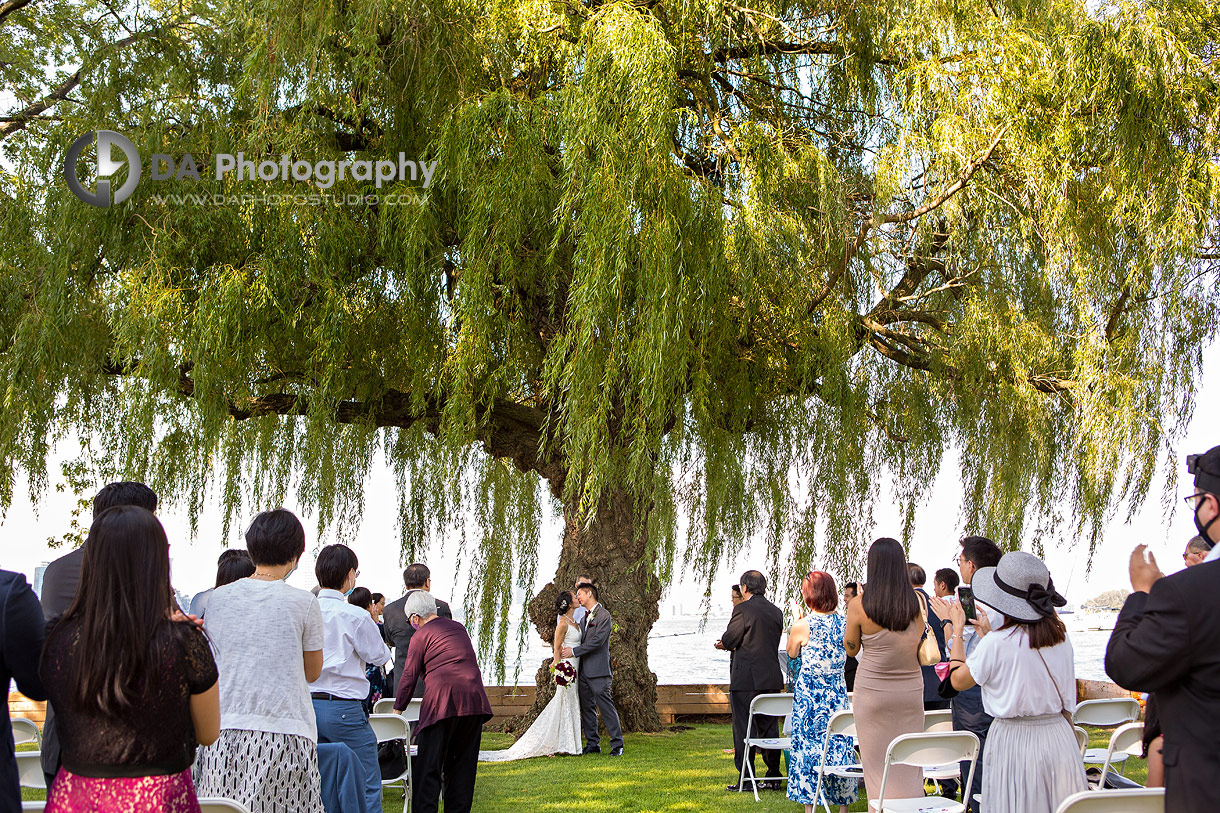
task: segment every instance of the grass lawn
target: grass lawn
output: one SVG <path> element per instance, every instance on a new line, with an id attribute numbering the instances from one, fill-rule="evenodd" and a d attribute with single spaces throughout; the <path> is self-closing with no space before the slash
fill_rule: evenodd
<path id="1" fill-rule="evenodd" d="M 802 809 L 782 792 L 760 792 L 761 802 L 755 804 L 752 793 L 728 793 L 723 787 L 737 779 L 731 755 L 721 750 L 731 746 L 731 727 L 724 724 L 699 724 L 685 730 L 626 735 L 626 755 L 620 759 L 602 755 L 538 758 L 512 763 L 481 763 L 479 769 L 473 810 L 491 813 L 595 811 L 599 813 L 670 811 L 692 813 L 728 811 L 785 811 L 791 813 Z M 490 733 L 483 735 L 482 746 L 485 750 L 507 747 L 513 741 L 509 735 Z M 401 790 L 388 790 L 384 796 L 384 813 L 402 813 Z M 1125 774 L 1142 785 L 1146 779 L 1146 763 L 1132 758 Z M 1105 747 L 1110 739 L 1108 730 L 1091 730 L 1090 747 Z M 44 798 L 40 791 L 24 790 L 26 800 Z M 866 811 L 863 796 L 850 810 Z"/>

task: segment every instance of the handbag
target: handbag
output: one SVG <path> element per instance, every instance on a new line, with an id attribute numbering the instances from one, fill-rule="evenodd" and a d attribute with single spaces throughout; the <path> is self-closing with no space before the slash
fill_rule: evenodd
<path id="1" fill-rule="evenodd" d="M 406 771 L 407 761 L 404 740 L 388 740 L 378 744 L 378 759 L 380 772 L 382 780 L 390 780 L 399 777 Z"/>
<path id="2" fill-rule="evenodd" d="M 941 654 L 939 646 L 931 629 L 926 606 L 920 600 L 921 616 L 924 622 L 924 629 L 918 648 L 918 658 L 920 666 L 932 666 L 941 662 Z"/>

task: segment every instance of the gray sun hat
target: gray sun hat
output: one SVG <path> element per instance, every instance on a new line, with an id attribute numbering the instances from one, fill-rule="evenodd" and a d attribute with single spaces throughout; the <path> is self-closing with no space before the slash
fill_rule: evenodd
<path id="1" fill-rule="evenodd" d="M 1037 557 L 1029 553 L 1019 551 L 1004 554 L 997 567 L 980 568 L 972 577 L 971 586 L 976 599 L 1008 617 L 1019 621 L 1031 623 L 1054 615 L 1054 608 L 1064 606 L 1067 601 L 1055 591 L 1053 581 L 1045 564 Z"/>

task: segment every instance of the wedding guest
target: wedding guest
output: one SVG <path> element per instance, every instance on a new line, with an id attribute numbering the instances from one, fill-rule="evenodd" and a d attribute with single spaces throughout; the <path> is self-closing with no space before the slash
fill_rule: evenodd
<path id="1" fill-rule="evenodd" d="M 392 656 L 367 609 L 349 603 L 347 596 L 354 591 L 359 572 L 357 555 L 347 545 L 333 544 L 325 547 L 318 554 L 315 565 L 315 575 L 322 588 L 318 596 L 323 626 L 323 665 L 321 675 L 309 683 L 319 742 L 345 743 L 356 755 L 364 770 L 364 791 L 368 813 L 381 812 L 381 774 L 378 759 L 377 737 L 370 724 L 364 703 L 371 694 L 366 665 L 382 666 L 391 660 Z"/>
<path id="2" fill-rule="evenodd" d="M 57 559 L 48 566 L 44 574 L 40 600 L 45 618 L 49 621 L 65 613 L 74 599 L 80 579 L 80 573 L 86 547 L 81 547 Z M 121 505 L 134 505 L 155 513 L 158 503 L 157 494 L 145 484 L 131 481 L 108 483 L 96 493 L 92 505 L 92 518 L 96 520 L 106 509 Z M 60 747 L 55 708 L 48 702 L 42 731 L 41 762 L 47 788 L 51 787 L 60 765 Z"/>
<path id="3" fill-rule="evenodd" d="M 40 677 L 56 710 L 63 764 L 48 792 L 46 810 L 52 813 L 109 810 L 137 813 L 196 813 L 200 810 L 190 772 L 197 744 L 212 744 L 219 732 L 217 669 L 206 638 L 193 623 L 171 620 L 177 611 L 170 584 L 168 542 L 163 528 L 151 511 L 135 506 L 118 506 L 102 512 L 93 522 L 86 540 L 77 593 L 67 611 L 50 625 L 40 665 Z"/>
<path id="4" fill-rule="evenodd" d="M 844 676 L 847 692 L 853 692 L 858 665 L 858 660 L 848 654 L 845 659 Z M 853 581 L 845 584 L 842 591 L 843 597 L 844 613 L 853 602 L 858 598 L 860 590 L 859 585 Z"/>
<path id="5" fill-rule="evenodd" d="M 731 606 L 735 607 L 744 600 L 739 585 L 735 583 L 731 585 L 731 593 L 730 598 Z"/>
<path id="6" fill-rule="evenodd" d="M 388 643 L 394 647 L 394 664 L 393 671 L 387 679 L 390 687 L 397 687 L 403 673 L 402 668 L 414 629 L 407 621 L 404 611 L 406 599 L 413 591 L 431 592 L 430 569 L 423 563 L 414 563 L 403 570 L 403 578 L 406 591 L 402 597 L 386 605 L 383 614 L 383 630 Z M 440 617 L 452 619 L 452 613 L 448 604 L 437 598 L 437 613 Z M 426 686 L 422 681 L 418 683 L 416 697 L 422 697 Z"/>
<path id="7" fill-rule="evenodd" d="M 1204 539 L 1202 535 L 1197 535 L 1191 538 L 1183 554 L 1183 560 L 1186 567 L 1190 567 L 1204 562 L 1215 545 L 1210 540 Z"/>
<path id="8" fill-rule="evenodd" d="M 476 778 L 482 725 L 492 714 L 473 647 L 466 629 L 456 621 L 440 617 L 436 600 L 426 591 L 418 590 L 408 596 L 403 610 L 407 620 L 417 631 L 411 640 L 395 702 L 395 712 L 402 714 L 415 694 L 416 684 L 422 677 L 428 677 L 417 732 L 418 756 L 413 761 L 412 801 L 410 806 L 413 813 L 436 813 L 443 786 L 445 813 L 468 813 L 471 809 Z"/>
<path id="9" fill-rule="evenodd" d="M 295 572 L 305 549 L 305 532 L 295 514 L 283 508 L 259 513 L 246 533 L 247 548 L 257 571 L 250 577 L 216 589 L 208 601 L 206 628 L 216 654 L 220 675 L 221 733 L 216 743 L 201 750 L 195 766 L 195 780 L 201 796 L 231 798 L 255 813 L 324 813 L 317 757 L 317 725 L 308 685 L 322 673 L 324 633 L 319 601 L 308 591 L 288 586 L 285 581 Z"/>
<path id="10" fill-rule="evenodd" d="M 958 692 L 952 701 L 954 730 L 970 731 L 979 738 L 980 744 L 969 805 L 972 813 L 979 813 L 979 804 L 973 798 L 982 794 L 987 737 L 993 719 L 984 708 L 981 689 L 976 686 Z M 995 542 L 983 536 L 967 536 L 960 540 L 961 550 L 955 558 L 961 575 L 962 587 L 969 590 L 974 575 L 983 568 L 997 567 L 1003 553 Z M 968 659 L 980 640 L 971 621 L 964 628 L 964 651 Z M 990 628 L 997 628 L 1003 624 L 1003 617 L 985 605 L 976 605 L 976 614 L 981 618 L 985 616 Z M 943 617 L 950 617 L 951 604 L 935 597 L 931 602 Z M 968 762 L 961 762 L 963 781 L 968 769 Z M 950 633 L 956 639 L 951 627 Z"/>
<path id="11" fill-rule="evenodd" d="M 951 604 L 955 601 L 956 591 L 960 583 L 959 575 L 950 568 L 942 568 L 936 571 L 934 578 L 934 593 L 936 597 L 943 599 L 946 603 Z"/>
<path id="12" fill-rule="evenodd" d="M 842 644 L 845 628 L 844 618 L 836 612 L 838 598 L 834 580 L 828 573 L 813 570 L 801 583 L 803 602 L 810 611 L 804 618 L 793 625 L 787 640 L 788 657 L 799 657 L 800 670 L 795 679 L 793 690 L 793 708 L 788 732 L 792 743 L 788 774 L 788 798 L 804 805 L 806 813 L 814 813 L 817 797 L 817 773 L 830 715 L 849 708 L 843 672 L 846 655 Z M 825 776 L 821 787 L 830 804 L 839 804 L 841 813 L 847 813 L 847 806 L 856 801 L 858 780 Z M 854 748 L 849 737 L 836 736 L 829 742 L 824 765 L 841 765 L 854 763 Z"/>
<path id="13" fill-rule="evenodd" d="M 378 593 L 370 593 L 370 603 L 367 609 L 375 622 L 380 626 L 383 624 L 383 616 L 386 602 L 384 594 Z"/>
<path id="14" fill-rule="evenodd" d="M 1133 590 L 1127 598 L 1106 649 L 1106 673 L 1117 683 L 1128 690 L 1155 692 L 1163 737 L 1163 756 L 1166 810 L 1187 813 L 1220 810 L 1220 788 L 1214 780 L 1213 769 L 1220 755 L 1215 732 L 1220 729 L 1220 703 L 1213 688 L 1220 682 L 1220 627 L 1215 620 L 1220 614 L 1220 590 L 1216 589 L 1218 546 L 1212 547 L 1203 564 L 1164 576 L 1143 544 L 1134 549 L 1128 566 Z M 1194 475 L 1194 493 L 1187 497 L 1199 535 L 1212 546 L 1220 539 L 1220 445 L 1202 454 L 1187 457 L 1188 472 Z"/>
<path id="15" fill-rule="evenodd" d="M 363 703 L 366 712 L 371 714 L 377 702 L 389 692 L 389 683 L 383 664 L 366 663 L 365 672 L 369 685 L 369 692 Z M 389 643 L 384 631 L 384 626 L 380 622 L 380 609 L 378 605 L 378 598 L 384 605 L 384 596 L 380 593 L 375 594 L 363 587 L 357 587 L 348 595 L 348 603 L 365 610 L 374 621 L 383 643 Z"/>
<path id="16" fill-rule="evenodd" d="M 1066 797 L 1089 788 L 1071 718 L 1077 704 L 1073 650 L 1055 608 L 1067 603 L 1056 591 L 1046 566 L 1034 555 L 1019 551 L 1005 554 L 996 568 L 984 568 L 974 574 L 971 584 L 976 602 L 987 605 L 1003 616 L 1002 626 L 993 631 L 985 613 L 974 624 L 980 640 L 968 656 L 962 641 L 967 623 L 960 603 L 949 608 L 956 636 L 949 675 L 952 687 L 959 690 L 979 685 L 986 712 L 992 716 L 983 784 L 988 813 L 1024 813 L 1056 810 Z"/>
<path id="17" fill-rule="evenodd" d="M 254 571 L 254 566 L 246 549 L 227 549 L 221 553 L 218 559 L 216 580 L 214 586 L 196 594 L 190 604 L 189 613 L 199 618 L 204 616 L 208 600 L 214 589 L 252 575 Z"/>
<path id="18" fill-rule="evenodd" d="M 42 701 L 47 697 L 38 674 L 39 656 L 43 646 L 45 623 L 39 601 L 22 574 L 0 569 L 0 684 L 8 686 L 15 680 L 18 691 L 33 700 Z M 0 752 L 4 757 L 0 762 L 0 813 L 17 813 L 21 808 L 21 794 L 15 760 L 11 756 L 15 750 L 8 705 L 0 719 Z"/>
<path id="19" fill-rule="evenodd" d="M 857 656 L 859 661 L 853 703 L 867 795 L 871 800 L 879 793 L 887 746 L 899 734 L 923 732 L 923 701 L 924 689 L 917 652 L 924 626 L 920 613 L 920 604 L 909 582 L 904 551 L 900 543 L 891 538 L 879 538 L 869 549 L 867 560 L 867 588 L 848 609 L 844 645 L 847 654 Z M 897 799 L 924 796 L 922 772 L 916 767 L 893 765 L 889 770 L 887 792 Z"/>
<path id="20" fill-rule="evenodd" d="M 948 656 L 944 631 L 940 618 L 929 604 L 929 597 L 924 588 L 926 577 L 924 569 L 917 564 L 909 562 L 907 566 L 908 577 L 920 603 L 921 610 L 928 623 L 928 627 L 935 637 L 941 661 L 947 660 Z M 922 665 L 921 670 L 924 686 L 924 710 L 938 710 L 950 708 L 950 703 L 939 696 L 938 691 L 940 680 L 934 665 Z"/>
<path id="21" fill-rule="evenodd" d="M 734 608 L 728 626 L 714 647 L 732 652 L 730 676 L 730 705 L 732 716 L 735 767 L 740 778 L 744 759 L 749 758 L 752 767 L 758 748 L 751 748 L 748 756 L 744 749 L 744 740 L 752 701 L 757 695 L 782 691 L 784 684 L 777 655 L 783 630 L 783 612 L 766 598 L 767 581 L 759 571 L 751 570 L 742 574 L 739 583 L 743 601 Z M 768 772 L 758 786 L 767 789 L 778 789 L 780 773 L 780 751 L 764 748 L 761 753 Z M 752 735 L 759 737 L 778 737 L 778 718 L 758 715 L 753 718 Z M 735 782 L 726 788 L 731 791 L 739 791 L 739 785 Z"/>

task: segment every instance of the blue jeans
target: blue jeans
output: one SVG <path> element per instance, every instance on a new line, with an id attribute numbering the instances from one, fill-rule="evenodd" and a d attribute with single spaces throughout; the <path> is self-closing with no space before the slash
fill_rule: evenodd
<path id="1" fill-rule="evenodd" d="M 361 700 L 324 700 L 314 699 L 312 703 L 315 711 L 319 741 L 347 744 L 355 753 L 365 771 L 364 789 L 368 813 L 382 813 L 382 789 L 376 736 L 369 722 Z"/>

